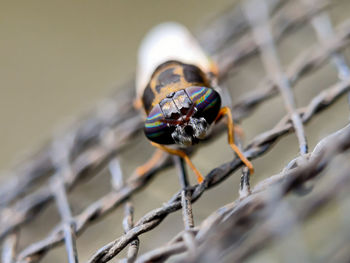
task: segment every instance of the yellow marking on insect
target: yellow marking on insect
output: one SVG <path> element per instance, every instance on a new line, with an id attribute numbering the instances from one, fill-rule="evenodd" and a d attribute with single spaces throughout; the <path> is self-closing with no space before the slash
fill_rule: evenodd
<path id="1" fill-rule="evenodd" d="M 173 72 L 175 74 L 180 75 L 180 76 L 182 79 L 184 74 L 183 71 L 183 66 L 177 65 L 176 66 Z"/>
<path id="2" fill-rule="evenodd" d="M 173 83 L 168 85 L 159 92 L 161 93 L 157 93 L 156 92 L 155 97 L 152 103 L 152 107 L 153 107 L 158 104 L 162 100 L 169 94 L 173 92 L 176 92 L 180 90 L 185 89 L 188 87 L 197 85 L 201 85 L 201 83 L 190 83 L 186 82 L 184 83 Z"/>
<path id="3" fill-rule="evenodd" d="M 157 96 L 157 94 L 158 94 L 156 90 L 157 78 L 152 78 L 150 83 L 150 87 L 155 96 Z"/>

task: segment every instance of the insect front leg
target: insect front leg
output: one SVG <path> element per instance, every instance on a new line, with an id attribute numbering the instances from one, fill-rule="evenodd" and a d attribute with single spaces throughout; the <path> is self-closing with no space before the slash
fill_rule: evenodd
<path id="1" fill-rule="evenodd" d="M 188 166 L 192 169 L 195 174 L 197 178 L 197 181 L 199 184 L 203 182 L 204 178 L 191 161 L 187 154 L 183 151 L 182 150 L 174 149 L 167 147 L 163 145 L 152 142 L 151 143 L 152 145 L 170 154 L 176 155 L 179 156 L 184 159 Z"/>
<path id="2" fill-rule="evenodd" d="M 133 101 L 133 107 L 137 110 L 141 110 L 143 107 L 143 103 L 141 98 L 135 98 Z"/>
<path id="3" fill-rule="evenodd" d="M 220 117 L 227 116 L 228 139 L 228 141 L 230 145 L 233 150 L 241 160 L 248 168 L 250 172 L 250 174 L 254 174 L 254 169 L 252 164 L 244 155 L 237 146 L 234 141 L 234 124 L 232 119 L 232 115 L 231 111 L 229 107 L 225 107 L 221 108 L 218 115 L 216 119 L 216 122 L 222 118 Z"/>
<path id="4" fill-rule="evenodd" d="M 164 153 L 162 150 L 158 149 L 156 149 L 151 158 L 144 164 L 136 168 L 135 172 L 137 176 L 142 176 L 147 173 L 157 165 L 162 158 L 164 154 Z"/>

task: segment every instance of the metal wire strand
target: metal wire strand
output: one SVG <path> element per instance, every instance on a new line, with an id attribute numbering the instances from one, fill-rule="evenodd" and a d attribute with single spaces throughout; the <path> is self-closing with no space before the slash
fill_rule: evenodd
<path id="1" fill-rule="evenodd" d="M 112 177 L 111 182 L 114 190 L 118 192 L 122 189 L 124 185 L 123 178 L 122 170 L 118 159 L 115 158 L 109 162 L 109 170 Z M 128 199 L 124 206 L 124 212 L 123 227 L 125 233 L 131 230 L 134 226 L 134 208 L 132 202 Z M 135 261 L 139 250 L 140 242 L 139 238 L 137 237 L 132 241 L 130 242 L 127 254 L 127 258 L 124 259 L 120 262 L 131 263 Z"/>
<path id="2" fill-rule="evenodd" d="M 284 104 L 287 111 L 293 124 L 299 143 L 300 154 L 304 155 L 308 152 L 308 147 L 302 122 L 299 115 L 296 111 L 296 106 L 294 97 L 290 83 L 280 64 L 274 43 L 269 22 L 269 18 L 268 9 L 265 0 L 250 0 L 245 2 L 244 3 L 243 8 L 246 15 L 251 26 L 255 40 L 258 44 L 262 60 L 269 77 L 278 88 L 283 98 Z"/>
<path id="3" fill-rule="evenodd" d="M 350 24 L 348 19 L 333 29 L 325 12 L 330 3 L 323 0 L 314 0 L 312 6 L 304 0 L 288 1 L 266 0 L 265 17 L 259 20 L 270 25 L 261 29 L 251 8 L 247 7 L 246 14 L 251 17 L 251 26 L 255 32 L 255 37 L 249 33 L 249 21 L 245 20 L 242 10 L 229 11 L 229 14 L 239 14 L 234 23 L 240 28 L 230 27 L 230 16 L 224 16 L 205 31 L 201 40 L 208 43 L 208 49 L 215 51 L 214 58 L 220 69 L 219 84 L 225 83 L 227 76 L 260 50 L 268 74 L 252 92 L 246 94 L 232 106 L 235 121 L 243 120 L 255 111 L 258 106 L 279 93 L 283 96 L 287 113 L 274 127 L 254 137 L 244 148 L 244 155 L 251 159 L 261 157 L 286 134 L 296 131 L 301 154 L 306 156 L 298 167 L 294 167 L 301 157 L 294 158 L 279 174 L 268 177 L 251 189 L 251 193 L 215 211 L 200 224 L 194 225 L 192 203 L 197 201 L 205 191 L 221 183 L 243 165 L 237 157 L 230 162 L 220 164 L 209 172 L 202 184 L 189 186 L 182 161 L 175 156 L 175 161 L 165 154 L 154 168 L 142 175 L 131 174 L 125 182 L 117 157 L 131 142 L 142 127 L 142 117 L 131 107 L 134 95 L 131 83 L 125 85 L 128 89 L 110 97 L 84 118 L 71 126 L 63 135 L 54 137 L 52 141 L 30 157 L 18 168 L 12 171 L 14 179 L 0 187 L 0 238 L 3 242 L 2 261 L 7 262 L 37 262 L 55 246 L 65 243 L 70 263 L 78 261 L 75 245 L 75 240 L 84 230 L 116 208 L 124 205 L 123 234 L 97 250 L 87 262 L 109 262 L 127 246 L 128 252 L 124 262 L 136 262 L 163 261 L 171 256 L 186 252 L 188 262 L 211 262 L 223 253 L 236 261 L 241 261 L 258 252 L 262 247 L 282 238 L 299 224 L 346 191 L 349 186 L 349 176 L 342 172 L 327 173 L 335 159 L 347 152 L 350 147 L 350 135 L 348 126 L 321 140 L 311 153 L 307 154 L 307 146 L 303 126 L 321 112 L 350 90 L 350 83 L 347 62 L 340 51 L 349 46 Z M 148 212 L 135 221 L 131 199 L 134 194 L 146 187 L 152 178 L 174 163 L 178 167 L 182 189 L 160 207 Z M 296 108 L 292 89 L 299 80 L 319 69 L 329 61 L 333 63 L 341 76 L 338 81 L 315 96 L 305 107 Z M 112 189 L 99 199 L 90 204 L 79 214 L 72 216 L 67 193 L 90 177 L 96 176 L 105 166 L 109 167 Z M 299 55 L 285 69 L 281 68 L 275 48 L 281 39 L 309 23 L 313 24 L 320 41 Z M 55 201 L 62 219 L 44 238 L 17 252 L 18 232 L 25 223 L 35 220 L 51 201 Z M 183 213 L 184 229 L 166 244 L 139 256 L 139 236 L 154 229 L 170 214 L 181 209 Z M 312 196 L 297 209 L 289 209 L 289 213 L 282 213 L 289 207 L 284 199 L 291 190 L 322 176 L 328 180 L 324 192 Z M 324 258 L 332 261 L 345 259 L 349 254 L 344 248 L 350 243 L 348 238 L 338 238 L 336 245 Z M 208 142 L 224 131 L 224 126 L 218 124 Z M 243 171 L 244 186 L 249 186 L 249 176 Z M 309 256 L 300 249 L 303 259 L 308 260 Z M 215 36 L 221 26 L 223 30 L 215 41 Z M 261 1 L 254 1 L 255 4 L 261 5 Z M 272 15 L 270 20 L 266 14 Z"/>
<path id="4" fill-rule="evenodd" d="M 333 160 L 334 156 L 348 150 L 350 146 L 350 125 L 325 138 L 315 147 L 308 160 L 299 167 L 268 178 L 258 184 L 252 191 L 252 195 L 247 198 L 238 200 L 223 207 L 214 212 L 196 228 L 196 240 L 200 247 L 196 255 L 190 262 L 211 262 L 219 257 L 219 253 L 229 250 L 233 254 L 231 258 L 238 262 L 257 252 L 262 248 L 261 244 L 265 244 L 279 238 L 281 234 L 286 235 L 297 226 L 297 222 L 311 216 L 337 196 L 337 187 L 344 182 L 348 183 L 340 188 L 346 192 L 350 177 L 344 173 L 334 173 L 333 176 L 338 178 L 327 183 L 327 189 L 306 202 L 304 202 L 302 207 L 291 215 L 291 210 L 283 208 L 287 203 L 279 202 L 293 187 L 320 175 Z M 182 239 L 175 238 L 175 241 L 140 256 L 137 262 L 149 262 L 160 258 L 165 259 L 173 255 L 182 253 L 186 248 Z M 260 224 L 258 230 L 254 229 L 252 224 L 256 223 L 256 218 Z M 218 240 L 226 243 L 217 244 Z M 268 221 L 263 220 L 262 216 L 266 217 Z M 222 235 L 229 239 L 222 238 L 218 239 Z M 271 216 L 275 212 L 280 214 Z M 253 235 L 246 234 L 253 231 Z M 268 192 L 263 190 L 269 188 Z"/>
<path id="5" fill-rule="evenodd" d="M 63 178 L 62 180 L 61 175 L 57 175 L 51 182 L 51 189 L 54 194 L 55 199 L 58 210 L 61 216 L 62 222 L 62 229 L 64 237 L 67 253 L 69 263 L 78 263 L 78 256 L 76 247 L 75 232 L 75 225 L 71 213 L 68 201 L 63 183 Z"/>
<path id="6" fill-rule="evenodd" d="M 15 262 L 16 257 L 16 253 L 19 235 L 17 231 L 15 231 L 7 236 L 3 243 L 2 252 L 1 262 L 6 263 L 11 263 Z"/>

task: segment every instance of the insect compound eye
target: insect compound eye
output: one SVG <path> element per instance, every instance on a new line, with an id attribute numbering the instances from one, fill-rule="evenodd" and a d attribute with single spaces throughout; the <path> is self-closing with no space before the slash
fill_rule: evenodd
<path id="1" fill-rule="evenodd" d="M 145 134 L 148 139 L 156 143 L 163 144 L 175 144 L 174 140 L 171 135 L 175 128 L 171 126 L 168 126 L 167 123 L 163 122 L 164 118 L 164 115 L 158 103 L 157 105 L 153 107 L 148 116 L 145 122 L 144 131 Z"/>
<path id="2" fill-rule="evenodd" d="M 195 106 L 197 110 L 193 117 L 199 118 L 203 117 L 209 125 L 214 121 L 218 114 L 220 110 L 221 106 L 221 98 L 218 92 L 211 88 L 196 86 L 186 88 L 186 92 Z"/>

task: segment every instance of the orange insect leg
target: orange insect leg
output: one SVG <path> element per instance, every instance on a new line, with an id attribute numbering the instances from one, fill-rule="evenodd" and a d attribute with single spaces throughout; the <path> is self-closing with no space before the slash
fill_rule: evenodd
<path id="1" fill-rule="evenodd" d="M 197 178 L 198 183 L 202 183 L 204 179 L 200 172 L 199 172 L 191 161 L 187 154 L 183 151 L 177 149 L 173 149 L 153 142 L 151 142 L 152 145 L 170 154 L 176 155 L 179 156 L 185 160 L 185 161 L 193 171 L 195 174 Z"/>
<path id="2" fill-rule="evenodd" d="M 133 107 L 137 110 L 141 110 L 142 106 L 143 108 L 143 103 L 141 99 L 142 98 L 137 98 L 135 99 L 134 99 L 133 103 Z"/>
<path id="3" fill-rule="evenodd" d="M 217 117 L 216 120 L 217 121 L 223 116 L 227 116 L 228 137 L 228 141 L 230 145 L 233 150 L 238 156 L 241 160 L 248 168 L 250 172 L 250 174 L 253 174 L 254 172 L 254 168 L 252 164 L 243 154 L 234 142 L 234 124 L 232 119 L 232 115 L 231 111 L 229 107 L 224 107 L 222 108 L 221 108 Z"/>
<path id="4" fill-rule="evenodd" d="M 163 155 L 163 151 L 162 151 L 159 149 L 157 149 L 150 159 L 144 164 L 138 167 L 137 167 L 135 171 L 137 176 L 141 176 L 145 174 L 151 170 L 158 162 L 159 164 L 159 162 Z"/>

